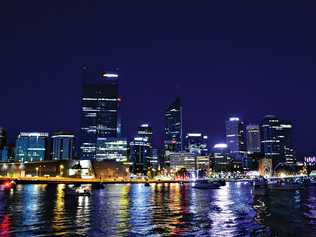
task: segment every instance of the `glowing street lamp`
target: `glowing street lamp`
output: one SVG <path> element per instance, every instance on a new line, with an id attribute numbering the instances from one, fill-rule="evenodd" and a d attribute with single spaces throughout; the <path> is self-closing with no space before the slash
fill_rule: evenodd
<path id="1" fill-rule="evenodd" d="M 59 166 L 60 170 L 60 176 L 63 176 L 64 166 L 62 164 Z"/>

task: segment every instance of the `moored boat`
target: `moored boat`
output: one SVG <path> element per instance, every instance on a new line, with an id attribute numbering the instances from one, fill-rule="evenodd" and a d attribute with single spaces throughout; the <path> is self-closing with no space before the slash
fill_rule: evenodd
<path id="1" fill-rule="evenodd" d="M 65 189 L 65 195 L 82 196 L 90 196 L 91 194 L 91 188 L 86 186 L 82 186 L 78 187 L 75 187 L 67 189 Z"/>
<path id="2" fill-rule="evenodd" d="M 6 181 L 3 185 L 3 189 L 6 190 L 12 190 L 16 189 L 16 182 L 12 180 L 13 181 Z"/>

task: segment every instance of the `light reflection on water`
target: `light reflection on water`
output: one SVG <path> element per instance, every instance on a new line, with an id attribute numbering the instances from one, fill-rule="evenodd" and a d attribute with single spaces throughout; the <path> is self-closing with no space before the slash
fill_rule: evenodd
<path id="1" fill-rule="evenodd" d="M 17 189 L 12 192 L 0 191 L 0 236 L 112 236 L 265 236 L 316 236 L 316 192 L 314 188 L 292 192 L 271 192 L 267 194 L 255 194 L 249 185 L 244 183 L 227 183 L 227 185 L 215 190 L 205 190 L 193 189 L 187 184 L 151 184 L 150 188 L 140 184 L 126 185 L 122 184 L 106 185 L 105 189 L 93 191 L 90 197 L 80 197 L 70 196 L 64 193 L 65 185 L 18 185 Z"/>

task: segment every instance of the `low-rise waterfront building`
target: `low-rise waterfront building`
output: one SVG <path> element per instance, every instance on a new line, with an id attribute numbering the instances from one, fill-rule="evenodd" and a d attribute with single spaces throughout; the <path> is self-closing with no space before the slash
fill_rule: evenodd
<path id="1" fill-rule="evenodd" d="M 120 162 L 118 162 L 111 160 L 98 161 L 94 160 L 48 160 L 44 161 L 39 161 L 23 163 L 16 163 L 0 162 L 0 176 L 19 177 L 62 177 L 85 178 L 101 178 L 105 179 L 110 178 L 128 178 L 129 176 L 128 168 Z"/>
<path id="2" fill-rule="evenodd" d="M 188 171 L 193 171 L 197 170 L 202 169 L 208 170 L 210 167 L 210 163 L 209 156 L 198 156 L 193 154 L 189 152 L 173 152 L 175 153 L 170 153 L 168 158 L 170 161 L 170 169 L 177 171 L 182 169 L 186 169 Z"/>
<path id="3" fill-rule="evenodd" d="M 15 161 L 18 162 L 24 162 L 41 161 L 48 160 L 49 155 L 48 150 L 48 133 L 42 132 L 41 133 L 37 132 L 21 132 L 18 136 L 16 142 L 16 152 Z"/>
<path id="4" fill-rule="evenodd" d="M 123 138 L 98 138 L 97 141 L 97 147 L 96 158 L 98 161 L 105 160 L 114 160 L 114 161 L 126 163 L 128 160 L 128 154 L 127 139 Z"/>
<path id="5" fill-rule="evenodd" d="M 75 144 L 75 137 L 73 133 L 67 132 L 55 132 L 51 137 L 52 143 L 51 150 L 52 148 L 51 154 L 52 160 L 70 160 L 74 158 Z"/>

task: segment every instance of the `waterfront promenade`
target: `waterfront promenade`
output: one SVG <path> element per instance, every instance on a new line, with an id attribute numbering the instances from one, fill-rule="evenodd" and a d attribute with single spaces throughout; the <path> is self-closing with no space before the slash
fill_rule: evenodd
<path id="1" fill-rule="evenodd" d="M 189 183 L 193 181 L 187 180 L 165 180 L 147 179 L 149 180 L 141 179 L 125 179 L 121 178 L 105 179 L 101 179 L 91 178 L 87 179 L 81 178 L 57 177 L 11 177 L 3 176 L 1 177 L 0 178 L 0 182 L 10 181 L 12 180 L 19 184 L 28 184 L 26 183 L 34 184 L 38 183 L 39 184 L 48 184 L 52 183 L 57 184 L 72 184 L 76 183 L 83 184 L 87 184 L 100 183 L 109 184 L 122 183 L 120 184 L 129 183 L 183 183 Z"/>

